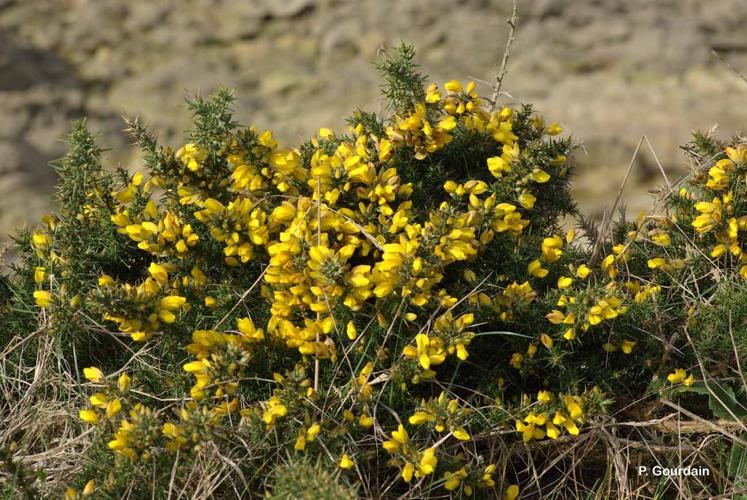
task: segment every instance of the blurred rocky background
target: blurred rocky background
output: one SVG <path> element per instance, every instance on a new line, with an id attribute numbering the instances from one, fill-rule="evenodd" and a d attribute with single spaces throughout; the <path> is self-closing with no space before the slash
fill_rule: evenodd
<path id="1" fill-rule="evenodd" d="M 183 101 L 188 92 L 209 93 L 220 85 L 235 87 L 238 95 L 238 120 L 272 130 L 286 143 L 295 144 L 322 126 L 343 127 L 345 115 L 357 107 L 380 110 L 379 79 L 371 63 L 382 50 L 404 41 L 415 43 L 423 72 L 439 84 L 451 78 L 492 81 L 505 44 L 511 0 L 19 0 L 0 0 L 0 235 L 26 223 L 32 224 L 48 209 L 55 175 L 47 163 L 65 152 L 64 138 L 72 118 L 86 116 L 99 136 L 108 164 L 137 168 L 138 157 L 122 133 L 121 114 L 142 116 L 167 144 L 177 145 L 190 120 Z M 688 140 L 690 131 L 720 124 L 723 135 L 735 134 L 747 121 L 744 104 L 747 84 L 711 53 L 714 49 L 737 70 L 747 70 L 747 0 L 519 0 L 519 26 L 504 86 L 515 102 L 531 102 L 550 120 L 556 120 L 585 144 L 578 156 L 581 167 L 574 187 L 583 211 L 597 215 L 611 205 L 637 143 L 645 133 L 671 179 L 686 171 L 677 146 Z M 647 191 L 662 182 L 654 156 L 644 147 L 623 199 L 631 212 L 648 204 Z M 481 83 L 481 92 L 489 96 L 488 86 Z"/>

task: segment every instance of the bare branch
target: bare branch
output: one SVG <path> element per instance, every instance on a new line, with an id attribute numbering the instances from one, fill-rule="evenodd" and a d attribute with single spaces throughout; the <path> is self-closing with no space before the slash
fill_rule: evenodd
<path id="1" fill-rule="evenodd" d="M 507 71 L 507 66 L 510 55 L 511 47 L 515 39 L 515 32 L 518 20 L 517 8 L 517 4 L 516 0 L 513 0 L 513 4 L 511 17 L 506 21 L 509 26 L 509 33 L 501 64 L 497 68 L 496 77 L 496 82 L 493 87 L 493 94 L 491 100 L 490 112 L 495 111 L 500 93 L 503 81 Z"/>

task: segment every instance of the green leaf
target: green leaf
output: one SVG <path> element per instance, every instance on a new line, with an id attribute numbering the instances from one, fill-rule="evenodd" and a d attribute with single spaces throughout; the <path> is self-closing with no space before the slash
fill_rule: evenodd
<path id="1" fill-rule="evenodd" d="M 707 383 L 701 383 L 696 384 L 689 388 L 688 391 L 709 396 L 709 407 L 716 418 L 731 420 L 735 417 L 740 420 L 747 418 L 747 402 L 743 399 L 738 398 L 733 389 L 728 385 L 719 383 L 712 380 Z"/>
<path id="2" fill-rule="evenodd" d="M 747 448 L 739 444 L 735 443 L 732 448 L 730 453 L 728 467 L 728 472 L 730 476 L 736 479 L 742 476 L 747 464 Z M 744 434 L 740 437 L 744 438 Z"/>

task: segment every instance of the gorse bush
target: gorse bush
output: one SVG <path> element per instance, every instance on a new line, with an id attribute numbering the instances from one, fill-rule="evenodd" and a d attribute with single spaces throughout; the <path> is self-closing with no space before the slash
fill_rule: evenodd
<path id="1" fill-rule="evenodd" d="M 195 127 L 179 149 L 160 146 L 142 123 L 131 121 L 129 132 L 144 154 L 137 173 L 104 171 L 94 137 L 81 121 L 74 125 L 68 155 L 54 165 L 60 175 L 58 214 L 47 216 L 35 231 L 18 236 L 19 263 L 3 288 L 3 367 L 20 369 L 19 381 L 34 371 L 22 370 L 54 352 L 60 385 L 31 393 L 32 401 L 57 401 L 76 417 L 64 467 L 66 477 L 36 477 L 9 456 L 5 478 L 49 493 L 102 498 L 188 496 L 310 498 L 471 496 L 484 497 L 617 495 L 626 493 L 625 474 L 614 483 L 608 465 L 582 466 L 574 482 L 554 472 L 538 478 L 536 463 L 565 464 L 561 447 L 640 437 L 616 422 L 661 416 L 676 397 L 698 418 L 737 421 L 747 414 L 739 361 L 747 348 L 743 318 L 747 256 L 742 247 L 747 231 L 747 148 L 699 135 L 687 151 L 698 166 L 691 177 L 664 193 L 665 213 L 616 222 L 606 235 L 578 216 L 569 192 L 575 142 L 529 107 L 500 107 L 477 95 L 474 82 L 426 86 L 410 47 L 404 46 L 379 64 L 391 115 L 385 118 L 357 110 L 344 133 L 324 128 L 297 148 L 282 148 L 270 132 L 242 126 L 233 119 L 230 90 L 190 101 Z M 33 456 L 54 446 L 55 425 L 49 424 L 42 437 L 18 427 L 3 434 L 1 444 Z M 7 409 L 25 400 L 26 385 L 4 384 Z M 731 474 L 701 479 L 700 492 L 722 491 Z M 642 486 L 649 495 L 667 495 L 667 485 Z M 574 216 L 581 222 L 578 230 L 566 229 Z M 663 461 L 679 458 L 665 449 Z"/>

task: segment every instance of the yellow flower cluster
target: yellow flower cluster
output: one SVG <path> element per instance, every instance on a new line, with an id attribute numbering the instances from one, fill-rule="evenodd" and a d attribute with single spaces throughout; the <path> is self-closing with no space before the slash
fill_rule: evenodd
<path id="1" fill-rule="evenodd" d="M 690 374 L 688 375 L 684 369 L 680 368 L 676 368 L 674 371 L 667 376 L 667 380 L 672 384 L 682 384 L 688 387 L 693 385 L 695 381 L 694 375 Z"/>
<path id="2" fill-rule="evenodd" d="M 587 265 L 560 270 L 575 234 L 555 235 L 556 222 L 539 210 L 565 183 L 570 142 L 544 140 L 562 130 L 527 112 L 505 108 L 488 112 L 474 85 L 453 81 L 426 89 L 425 99 L 378 128 L 355 122 L 344 136 L 325 128 L 298 149 L 281 149 L 270 133 L 247 129 L 228 133 L 220 142 L 196 135 L 176 152 L 163 148 L 152 172 L 125 177 L 109 194 L 114 203 L 107 215 L 131 252 L 145 252 L 148 268 L 101 275 L 89 294 L 102 317 L 137 342 L 164 331 L 191 337 L 180 374 L 191 386 L 188 397 L 174 406 L 171 418 L 110 388 L 95 393 L 80 418 L 111 433 L 109 446 L 119 456 L 136 463 L 158 449 L 176 453 L 200 450 L 207 441 L 247 429 L 272 435 L 298 453 L 325 452 L 343 472 L 365 466 L 369 453 L 350 446 L 362 439 L 379 439 L 405 483 L 435 474 L 441 462 L 445 489 L 471 494 L 475 488 L 493 488 L 496 466 L 453 451 L 471 442 L 470 412 L 461 393 L 446 388 L 437 396 L 408 402 L 407 414 L 413 438 L 401 423 L 389 436 L 381 428 L 398 424 L 382 413 L 378 398 L 387 385 L 408 391 L 408 383 L 437 382 L 437 367 L 470 366 L 482 353 L 471 350 L 485 320 L 510 323 L 525 315 L 545 292 L 540 281 L 551 274 L 563 294 L 558 303 L 560 323 L 575 328 L 575 317 L 584 318 L 584 329 L 625 312 L 625 305 L 611 286 L 581 305 L 570 293 L 592 273 Z M 574 435 L 585 418 L 581 397 L 565 396 L 565 406 L 541 400 L 541 411 L 525 416 L 520 424 L 556 438 L 562 428 Z M 413 190 L 434 159 L 454 148 L 473 147 L 479 160 L 463 172 L 436 180 L 432 204 Z M 246 279 L 257 280 L 231 309 L 207 293 L 230 289 Z M 497 253 L 522 262 L 510 278 L 487 269 Z M 55 229 L 50 225 L 34 234 L 34 248 L 49 260 Z M 258 381 L 269 386 L 264 394 L 250 397 L 242 390 Z M 48 292 L 35 295 L 39 307 L 52 307 L 56 299 Z M 42 287 L 49 267 L 38 269 L 35 282 Z M 519 121 L 529 138 L 522 141 L 513 126 Z M 522 256 L 530 251 L 536 258 L 527 268 Z M 264 379 L 249 370 L 271 367 Z M 257 284 L 257 297 L 243 301 Z M 545 333 L 544 345 L 550 350 L 553 340 Z M 533 343 L 527 353 L 532 358 L 538 350 Z M 556 417 L 542 416 L 552 408 Z"/>
<path id="3" fill-rule="evenodd" d="M 112 384 L 105 384 L 106 380 L 102 371 L 95 367 L 84 368 L 84 375 L 87 380 L 96 384 L 104 385 L 104 388 L 91 396 L 89 400 L 93 408 L 80 410 L 79 415 L 83 421 L 93 424 L 98 424 L 102 415 L 108 420 L 113 420 L 122 409 L 122 398 L 127 392 L 131 384 L 131 378 L 125 373 L 121 374 L 118 378 L 116 385 Z"/>
<path id="4" fill-rule="evenodd" d="M 448 355 L 455 355 L 459 359 L 463 361 L 467 359 L 469 355 L 466 346 L 468 346 L 474 336 L 473 332 L 465 331 L 466 328 L 474 322 L 474 314 L 467 313 L 454 320 L 452 313 L 449 311 L 435 319 L 433 331 L 429 335 L 422 333 L 416 335 L 414 345 L 405 346 L 402 351 L 404 358 L 417 361 L 421 370 L 413 381 L 432 379 L 436 373 L 430 367 L 442 364 L 446 359 Z"/>
<path id="5" fill-rule="evenodd" d="M 268 240 L 269 233 L 266 224 L 267 215 L 248 198 L 238 197 L 225 206 L 220 201 L 210 198 L 199 204 L 204 208 L 194 213 L 194 218 L 210 227 L 211 235 L 215 240 L 224 244 L 225 263 L 231 266 L 236 266 L 240 263 L 246 263 L 254 257 L 254 246 L 264 245 Z"/>
<path id="6" fill-rule="evenodd" d="M 111 220 L 118 228 L 119 233 L 126 234 L 129 238 L 138 243 L 138 248 L 148 252 L 155 256 L 166 258 L 172 256 L 179 258 L 185 258 L 190 250 L 199 243 L 199 237 L 193 230 L 191 224 L 186 224 L 172 211 L 159 209 L 154 200 L 149 200 L 139 216 L 130 215 L 130 208 L 119 207 L 116 214 L 111 216 Z"/>
<path id="7" fill-rule="evenodd" d="M 195 385 L 190 390 L 191 397 L 197 401 L 206 397 L 208 389 L 213 398 L 221 400 L 227 395 L 232 395 L 238 386 L 238 381 L 243 374 L 253 355 L 252 344 L 264 340 L 264 331 L 256 328 L 251 318 L 237 319 L 238 334 L 227 334 L 211 330 L 197 330 L 192 333 L 192 343 L 186 346 L 186 350 L 195 356 L 196 360 L 183 365 L 184 371 L 191 373 L 196 379 Z"/>
<path id="8" fill-rule="evenodd" d="M 726 147 L 721 154 L 715 156 L 715 161 L 705 170 L 692 177 L 687 186 L 680 188 L 677 198 L 686 204 L 679 204 L 670 219 L 659 217 L 652 219 L 653 227 L 649 232 L 649 239 L 663 248 L 667 247 L 671 244 L 670 228 L 675 222 L 682 221 L 688 223 L 693 230 L 698 241 L 703 243 L 710 258 L 735 268 L 743 278 L 747 278 L 747 256 L 744 252 L 744 236 L 747 232 L 747 214 L 739 197 L 744 192 L 745 170 L 747 163 L 747 147 L 741 143 L 733 147 Z M 672 251 L 673 255 L 656 256 L 648 259 L 649 268 L 671 273 L 684 268 L 693 257 Z"/>
<path id="9" fill-rule="evenodd" d="M 235 398 L 229 401 L 224 400 L 213 406 L 201 406 L 195 401 L 190 401 L 177 411 L 178 421 L 174 422 L 164 422 L 160 430 L 160 435 L 166 440 L 165 449 L 172 452 L 179 450 L 185 450 L 200 451 L 203 442 L 212 439 L 215 431 L 227 416 L 238 413 L 238 402 Z"/>
<path id="10" fill-rule="evenodd" d="M 583 408 L 584 402 L 583 397 L 570 395 L 560 396 L 557 402 L 551 393 L 544 391 L 539 391 L 537 398 L 537 410 L 532 410 L 521 420 L 516 420 L 516 430 L 522 434 L 522 438 L 525 443 L 533 439 L 542 439 L 547 436 L 551 439 L 557 439 L 561 434 L 563 429 L 571 435 L 579 435 L 578 425 L 585 423 L 585 416 Z"/>
<path id="11" fill-rule="evenodd" d="M 383 442 L 382 447 L 390 454 L 394 456 L 392 462 L 401 466 L 401 476 L 404 481 L 408 483 L 412 481 L 413 476 L 417 478 L 421 478 L 434 472 L 438 462 L 436 454 L 436 447 L 432 447 L 421 450 L 413 443 L 410 440 L 409 434 L 401 423 L 397 429 L 391 433 L 391 439 Z"/>
<path id="12" fill-rule="evenodd" d="M 150 276 L 138 285 L 132 285 L 128 283 L 117 284 L 111 276 L 104 275 L 99 278 L 99 293 L 96 298 L 101 307 L 105 310 L 104 318 L 117 324 L 120 331 L 127 334 L 135 341 L 143 341 L 147 339 L 155 332 L 159 331 L 164 324 L 171 324 L 175 322 L 180 311 L 190 309 L 185 297 L 171 293 L 168 275 L 167 267 L 154 263 L 149 268 Z"/>
<path id="13" fill-rule="evenodd" d="M 627 306 L 623 304 L 622 298 L 616 294 L 617 282 L 611 282 L 602 290 L 600 295 L 587 296 L 584 301 L 579 302 L 575 296 L 561 295 L 557 303 L 558 306 L 566 310 L 565 312 L 556 309 L 547 314 L 546 319 L 554 325 L 562 325 L 566 328 L 562 336 L 567 340 L 573 340 L 576 336 L 577 328 L 585 332 L 591 327 L 598 325 L 604 321 L 612 320 L 627 311 Z"/>
<path id="14" fill-rule="evenodd" d="M 37 228 L 33 233 L 31 237 L 31 245 L 37 256 L 41 259 L 49 260 L 53 262 L 60 262 L 60 256 L 52 249 L 54 238 L 54 232 L 57 226 L 58 222 L 56 217 L 50 215 L 46 215 L 41 218 L 44 225 Z"/>
<path id="15" fill-rule="evenodd" d="M 482 489 L 487 489 L 495 486 L 495 482 L 492 477 L 496 470 L 496 464 L 491 464 L 481 469 L 474 469 L 468 465 L 453 472 L 448 471 L 444 472 L 444 488 L 449 491 L 455 491 L 461 487 L 465 495 L 472 496 L 475 487 Z"/>
<path id="16" fill-rule="evenodd" d="M 161 434 L 160 429 L 160 421 L 151 408 L 146 407 L 141 403 L 132 403 L 129 397 L 132 381 L 129 375 L 123 373 L 117 378 L 116 382 L 107 380 L 104 374 L 98 367 L 84 368 L 84 376 L 100 389 L 89 397 L 92 408 L 80 410 L 79 415 L 82 420 L 87 423 L 101 426 L 113 432 L 112 438 L 108 443 L 108 447 L 118 455 L 131 461 L 146 460 L 152 455 L 152 450 L 158 446 Z M 123 411 L 128 407 L 130 411 Z"/>
<path id="17" fill-rule="evenodd" d="M 453 399 L 447 400 L 445 392 L 441 392 L 437 399 L 428 401 L 422 401 L 420 406 L 415 413 L 410 416 L 408 420 L 410 424 L 415 426 L 424 425 L 432 426 L 436 432 L 443 432 L 447 430 L 456 438 L 461 441 L 468 441 L 470 436 L 463 426 L 463 422 L 465 418 L 469 413 L 469 409 L 460 407 L 458 399 Z"/>

